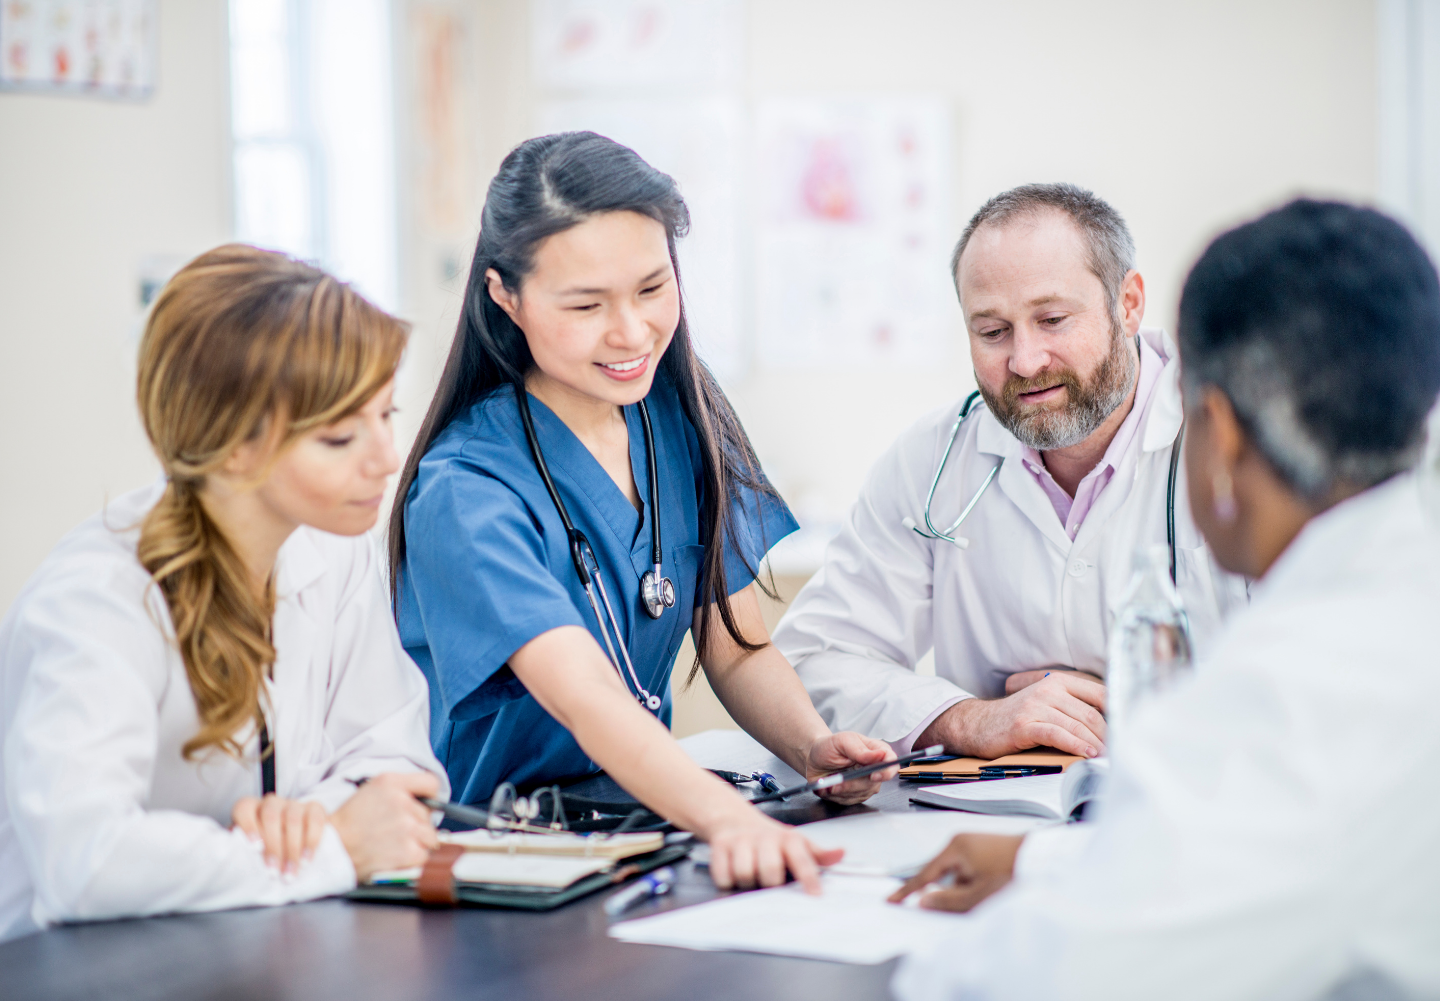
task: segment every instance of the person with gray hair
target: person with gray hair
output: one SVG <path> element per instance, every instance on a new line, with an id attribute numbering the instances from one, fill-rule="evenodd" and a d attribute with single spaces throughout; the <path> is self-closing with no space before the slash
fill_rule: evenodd
<path id="1" fill-rule="evenodd" d="M 1427 517 L 1414 473 L 1440 386 L 1440 280 L 1423 250 L 1401 225 L 1370 209 L 1301 199 L 1217 238 L 1193 268 L 1181 299 L 1179 335 L 1188 430 L 1183 453 L 1189 496 L 1199 527 L 1222 566 L 1256 579 L 1252 605 L 1229 621 L 1189 683 L 1142 702 L 1117 743 L 1099 816 L 1014 837 L 962 834 L 890 899 L 924 891 L 922 906 L 958 912 L 951 937 L 903 965 L 893 986 L 900 1001 L 964 998 L 1226 1001 L 1233 999 L 1434 999 L 1440 995 L 1440 802 L 1434 794 L 1440 732 L 1433 719 L 1440 694 L 1433 621 L 1440 602 L 1440 531 Z"/>
<path id="2" fill-rule="evenodd" d="M 957 243 L 950 265 L 969 337 L 977 392 L 914 425 L 879 461 L 819 573 L 800 592 L 774 635 L 827 723 L 888 741 L 900 752 L 941 743 L 948 752 L 990 759 L 1037 746 L 1093 758 L 1106 750 L 1104 677 L 1109 629 L 1132 575 L 1133 554 L 1154 544 L 1168 545 L 1172 578 L 1188 612 L 1194 646 L 1203 653 L 1226 612 L 1246 601 L 1244 580 L 1216 568 L 1191 518 L 1178 461 L 1182 423 L 1176 347 L 1162 330 L 1141 327 L 1147 297 L 1129 228 L 1116 210 L 1097 195 L 1070 184 L 1030 184 L 994 196 L 975 213 Z M 934 675 L 917 670 L 933 652 Z"/>

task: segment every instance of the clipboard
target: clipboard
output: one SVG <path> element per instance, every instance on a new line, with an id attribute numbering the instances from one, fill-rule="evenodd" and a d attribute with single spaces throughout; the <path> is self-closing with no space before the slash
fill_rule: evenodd
<path id="1" fill-rule="evenodd" d="M 411 883 L 363 884 L 344 896 L 355 901 L 444 908 L 463 907 L 488 907 L 534 911 L 548 911 L 590 894 L 619 885 L 652 870 L 685 858 L 692 846 L 688 843 L 665 846 L 658 851 L 617 860 L 607 869 L 581 878 L 563 887 L 524 886 L 456 881 L 452 872 L 455 862 L 465 850 L 458 845 L 446 844 L 432 852 L 418 879 Z"/>
<path id="2" fill-rule="evenodd" d="M 977 781 L 991 775 L 1001 777 L 992 770 L 1015 769 L 1035 769 L 1031 774 L 1051 774 L 1063 772 L 1072 764 L 1086 759 L 1079 756 L 1062 753 L 1051 748 L 1035 748 L 989 760 L 970 757 L 961 757 L 941 762 L 908 765 L 900 770 L 899 778 L 906 781 L 935 783 Z"/>

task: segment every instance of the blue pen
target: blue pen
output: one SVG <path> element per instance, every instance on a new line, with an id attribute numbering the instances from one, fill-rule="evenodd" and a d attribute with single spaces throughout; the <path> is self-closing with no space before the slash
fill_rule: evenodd
<path id="1" fill-rule="evenodd" d="M 668 865 L 643 876 L 631 885 L 614 893 L 604 902 L 604 910 L 609 917 L 616 917 L 641 900 L 666 894 L 673 888 L 676 878 L 675 870 Z"/>

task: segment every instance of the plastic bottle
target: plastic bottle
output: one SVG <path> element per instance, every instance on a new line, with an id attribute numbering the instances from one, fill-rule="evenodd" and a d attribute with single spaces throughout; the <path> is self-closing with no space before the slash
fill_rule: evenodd
<path id="1" fill-rule="evenodd" d="M 1169 549 L 1163 545 L 1153 545 L 1135 554 L 1133 576 L 1110 636 L 1107 671 L 1107 744 L 1112 744 L 1118 732 L 1122 740 L 1127 721 L 1137 705 L 1152 693 L 1165 689 L 1192 671 L 1191 641 L 1187 616 L 1169 576 Z"/>

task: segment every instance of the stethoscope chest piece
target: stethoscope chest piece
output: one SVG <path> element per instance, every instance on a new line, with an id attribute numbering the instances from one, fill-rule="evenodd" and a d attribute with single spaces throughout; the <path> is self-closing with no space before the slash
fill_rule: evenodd
<path id="1" fill-rule="evenodd" d="M 656 620 L 660 619 L 667 608 L 674 607 L 676 599 L 674 586 L 670 578 L 661 575 L 661 568 L 657 565 L 654 569 L 645 573 L 641 580 L 641 594 L 643 605 L 649 617 Z"/>

